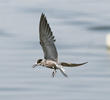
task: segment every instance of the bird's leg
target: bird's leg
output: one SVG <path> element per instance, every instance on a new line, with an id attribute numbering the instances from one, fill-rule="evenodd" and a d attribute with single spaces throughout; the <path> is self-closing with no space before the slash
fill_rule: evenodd
<path id="1" fill-rule="evenodd" d="M 55 68 L 52 73 L 52 77 L 54 77 L 57 71 L 56 70 Z"/>

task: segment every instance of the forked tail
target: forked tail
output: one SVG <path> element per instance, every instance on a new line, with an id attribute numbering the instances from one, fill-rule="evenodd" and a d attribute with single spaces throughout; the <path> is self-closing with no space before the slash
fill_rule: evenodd
<path id="1" fill-rule="evenodd" d="M 64 69 L 63 68 L 59 68 L 60 72 L 66 77 L 68 77 L 68 75 L 66 74 Z"/>
<path id="2" fill-rule="evenodd" d="M 57 67 L 60 71 L 65 77 L 69 77 L 68 76 L 65 72 L 65 71 L 62 66 L 58 65 L 57 66 Z"/>

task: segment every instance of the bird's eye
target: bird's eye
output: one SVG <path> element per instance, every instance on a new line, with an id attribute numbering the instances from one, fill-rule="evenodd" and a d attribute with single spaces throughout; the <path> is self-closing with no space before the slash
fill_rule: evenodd
<path id="1" fill-rule="evenodd" d="M 38 63 L 41 63 L 42 59 L 40 59 L 36 62 Z"/>

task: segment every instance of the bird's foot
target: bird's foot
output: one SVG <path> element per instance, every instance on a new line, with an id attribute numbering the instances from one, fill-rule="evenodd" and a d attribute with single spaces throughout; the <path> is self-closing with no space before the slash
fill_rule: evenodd
<path id="1" fill-rule="evenodd" d="M 52 74 L 53 79 L 57 71 L 54 69 L 54 72 L 53 70 Z"/>

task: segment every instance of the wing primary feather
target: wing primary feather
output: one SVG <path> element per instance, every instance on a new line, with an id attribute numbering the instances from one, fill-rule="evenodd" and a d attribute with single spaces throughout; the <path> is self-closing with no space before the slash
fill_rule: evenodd
<path id="1" fill-rule="evenodd" d="M 87 62 L 82 63 L 78 64 L 70 63 L 61 62 L 60 64 L 63 66 L 68 67 L 75 67 L 83 65 L 89 63 Z"/>
<path id="2" fill-rule="evenodd" d="M 44 54 L 44 58 L 47 59 L 55 61 L 59 60 L 58 59 L 58 57 L 57 50 L 54 43 L 55 41 L 53 34 L 47 20 L 45 15 L 42 13 L 41 16 L 39 26 L 39 33 L 40 43 L 42 47 Z"/>

